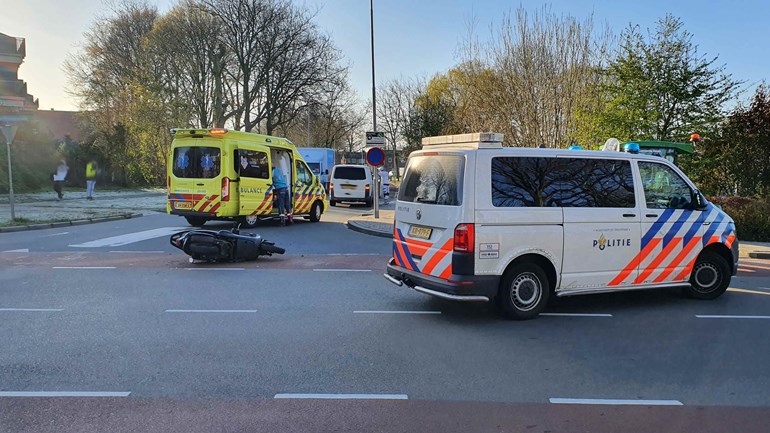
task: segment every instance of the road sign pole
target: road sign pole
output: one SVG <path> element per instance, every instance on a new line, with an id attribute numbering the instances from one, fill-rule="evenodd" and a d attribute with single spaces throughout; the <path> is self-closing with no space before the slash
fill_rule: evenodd
<path id="1" fill-rule="evenodd" d="M 374 192 L 375 190 L 374 197 L 374 215 L 375 219 L 379 219 L 379 186 L 380 182 L 379 175 L 379 171 L 375 166 L 374 171 L 374 175 L 375 185 Z"/>
<path id="2" fill-rule="evenodd" d="M 7 161 L 8 165 L 9 187 L 9 198 L 11 218 L 12 221 L 15 221 L 14 197 L 13 186 L 12 170 L 11 147 L 11 143 L 13 142 L 17 128 L 16 126 L 3 126 L 1 129 L 3 134 L 5 137 L 7 145 Z"/>

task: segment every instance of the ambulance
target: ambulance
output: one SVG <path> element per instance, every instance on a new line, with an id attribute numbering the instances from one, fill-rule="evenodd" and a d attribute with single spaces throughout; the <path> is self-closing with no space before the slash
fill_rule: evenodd
<path id="1" fill-rule="evenodd" d="M 293 144 L 285 138 L 229 130 L 221 128 L 207 129 L 171 129 L 173 138 L 167 172 L 168 195 L 167 213 L 183 216 L 191 226 L 200 226 L 211 220 L 231 220 L 249 227 L 255 226 L 259 220 L 277 216 L 272 179 L 272 167 L 279 166 L 288 180 L 294 217 L 301 216 L 317 223 L 328 207 L 327 196 L 319 178 L 313 174 Z"/>
<path id="2" fill-rule="evenodd" d="M 411 153 L 396 202 L 392 254 L 385 276 L 391 283 L 444 299 L 460 301 L 495 301 L 510 319 L 532 319 L 542 311 L 550 297 L 631 290 L 676 287 L 694 299 L 715 299 L 724 293 L 738 267 L 739 247 L 734 221 L 724 212 L 707 201 L 694 184 L 672 163 L 661 157 L 613 152 L 502 147 L 502 133 L 477 133 L 424 138 L 422 150 Z"/>

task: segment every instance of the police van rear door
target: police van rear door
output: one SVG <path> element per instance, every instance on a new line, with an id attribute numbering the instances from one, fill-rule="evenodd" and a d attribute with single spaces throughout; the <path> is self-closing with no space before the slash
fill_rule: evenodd
<path id="1" fill-rule="evenodd" d="M 410 156 L 404 178 L 399 189 L 394 226 L 393 256 L 395 264 L 408 270 L 446 279 L 452 275 L 452 255 L 454 244 L 454 232 L 458 223 L 464 222 L 464 202 L 472 208 L 473 199 L 469 195 L 472 191 L 464 191 L 466 166 L 469 166 L 468 155 L 462 152 L 418 152 Z"/>

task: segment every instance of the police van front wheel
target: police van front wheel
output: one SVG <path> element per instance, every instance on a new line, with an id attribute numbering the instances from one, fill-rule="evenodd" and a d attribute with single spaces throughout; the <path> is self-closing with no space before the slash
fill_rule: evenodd
<path id="1" fill-rule="evenodd" d="M 692 270 L 689 282 L 691 286 L 683 288 L 684 293 L 691 298 L 707 300 L 715 299 L 723 294 L 729 285 L 730 281 L 730 268 L 728 262 L 720 255 L 713 251 L 704 251 L 699 256 Z"/>
<path id="2" fill-rule="evenodd" d="M 517 320 L 525 320 L 535 318 L 546 306 L 550 292 L 548 280 L 543 270 L 538 266 L 532 263 L 521 263 L 508 270 L 504 275 L 498 294 L 497 300 L 507 318 Z"/>

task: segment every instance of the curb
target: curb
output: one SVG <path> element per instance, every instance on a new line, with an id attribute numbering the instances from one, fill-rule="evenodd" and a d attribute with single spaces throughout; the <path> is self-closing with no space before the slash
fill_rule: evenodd
<path id="1" fill-rule="evenodd" d="M 770 251 L 756 251 L 754 252 L 749 252 L 749 256 L 750 258 L 763 259 L 770 259 Z"/>
<path id="2" fill-rule="evenodd" d="M 95 223 L 108 222 L 136 218 L 144 215 L 140 213 L 134 213 L 108 217 L 83 219 L 50 223 L 37 224 L 22 226 L 0 227 L 0 233 L 16 232 L 32 230 L 36 230 L 52 228 L 57 228 L 90 224 Z"/>
<path id="3" fill-rule="evenodd" d="M 380 231 L 371 229 L 361 226 L 357 224 L 352 220 L 348 220 L 346 224 L 348 228 L 352 230 L 369 235 L 386 238 L 392 238 L 392 231 L 387 233 Z"/>

